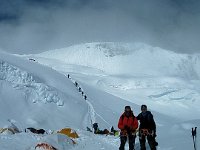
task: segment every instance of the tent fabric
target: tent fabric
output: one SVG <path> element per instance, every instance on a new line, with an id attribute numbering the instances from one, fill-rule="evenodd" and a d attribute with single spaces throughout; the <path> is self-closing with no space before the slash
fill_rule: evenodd
<path id="1" fill-rule="evenodd" d="M 49 144 L 45 143 L 38 143 L 35 147 L 36 150 L 58 150 L 56 148 Z"/>
<path id="2" fill-rule="evenodd" d="M 13 134 L 18 133 L 12 128 L 0 128 L 0 133 L 8 133 Z"/>
<path id="3" fill-rule="evenodd" d="M 74 146 L 74 141 L 69 137 L 63 134 L 59 133 L 53 133 L 55 134 L 50 134 L 45 136 L 41 138 L 39 142 L 35 147 L 36 150 L 61 150 L 72 149 Z"/>
<path id="4" fill-rule="evenodd" d="M 73 130 L 70 128 L 64 128 L 59 131 L 56 132 L 62 134 L 69 136 L 68 137 L 74 138 L 74 139 L 79 137 L 77 133 Z"/>

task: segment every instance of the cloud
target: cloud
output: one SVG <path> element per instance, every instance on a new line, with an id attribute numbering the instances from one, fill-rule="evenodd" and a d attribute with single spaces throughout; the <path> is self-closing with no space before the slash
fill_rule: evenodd
<path id="1" fill-rule="evenodd" d="M 200 3 L 196 0 L 192 0 L 189 2 L 186 0 L 153 0 L 149 1 L 143 0 L 79 0 L 22 0 L 15 1 L 9 0 L 0 0 L 0 47 L 8 51 L 18 53 L 36 53 L 47 50 L 87 42 L 105 41 L 124 42 L 133 42 L 138 41 L 161 47 L 183 53 L 190 53 L 199 52 L 200 48 L 200 44 L 198 40 L 200 37 L 199 25 L 200 27 L 199 10 Z"/>

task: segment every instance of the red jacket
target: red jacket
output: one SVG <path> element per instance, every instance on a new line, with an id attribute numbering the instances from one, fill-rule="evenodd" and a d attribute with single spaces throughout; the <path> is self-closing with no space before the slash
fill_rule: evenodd
<path id="1" fill-rule="evenodd" d="M 133 115 L 129 117 L 128 117 L 123 113 L 120 118 L 118 124 L 118 128 L 121 130 L 125 130 L 125 126 L 127 126 L 132 130 L 136 130 L 138 127 L 138 122 L 137 118 Z"/>

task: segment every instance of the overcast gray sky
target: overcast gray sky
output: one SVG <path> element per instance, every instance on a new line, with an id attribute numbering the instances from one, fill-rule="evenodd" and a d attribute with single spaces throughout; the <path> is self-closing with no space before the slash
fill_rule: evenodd
<path id="1" fill-rule="evenodd" d="M 109 42 L 142 42 L 167 49 L 182 53 L 191 53 L 200 52 L 200 0 L 0 0 L 0 48 L 10 52 L 19 53 L 36 53 L 47 50 L 52 49 L 65 47 L 74 44 L 102 41 Z"/>

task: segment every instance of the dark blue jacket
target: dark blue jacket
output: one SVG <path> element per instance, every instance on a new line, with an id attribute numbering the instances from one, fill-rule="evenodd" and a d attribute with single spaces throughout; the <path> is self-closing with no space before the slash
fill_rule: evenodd
<path id="1" fill-rule="evenodd" d="M 139 129 L 148 129 L 156 131 L 156 126 L 152 113 L 149 111 L 147 111 L 144 113 L 141 112 L 137 117 L 137 120 L 141 122 L 140 123 Z"/>

